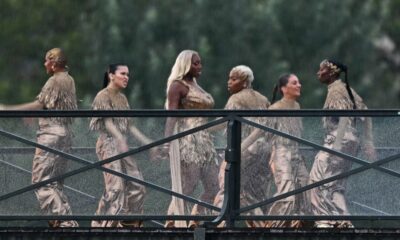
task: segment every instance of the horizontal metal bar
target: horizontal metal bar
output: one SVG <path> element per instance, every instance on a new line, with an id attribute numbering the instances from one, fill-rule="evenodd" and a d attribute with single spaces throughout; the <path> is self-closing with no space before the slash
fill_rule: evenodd
<path id="1" fill-rule="evenodd" d="M 35 149 L 35 147 L 0 147 L 0 154 L 30 154 L 34 153 Z M 71 153 L 76 154 L 95 154 L 95 147 L 72 147 L 71 152 Z M 377 151 L 383 151 L 381 152 L 389 151 L 400 150 L 400 147 L 375 147 L 376 152 Z M 316 148 L 310 147 L 305 147 L 301 146 L 300 145 L 299 150 L 304 151 L 314 151 L 315 149 Z M 225 150 L 225 147 L 215 147 L 216 150 Z M 131 151 L 135 148 L 130 148 Z"/>
<path id="2" fill-rule="evenodd" d="M 212 220 L 217 216 L 212 215 L 206 216 L 208 215 L 0 215 L 0 221 L 34 220 L 76 220 L 80 221 L 101 220 L 140 220 L 144 221 L 157 220 Z M 400 220 L 400 215 L 386 216 L 382 215 L 311 215 L 238 215 L 235 220 Z"/>
<path id="3" fill-rule="evenodd" d="M 297 142 L 314 148 L 331 154 L 356 163 L 362 165 L 367 166 L 370 162 L 361 159 L 330 148 L 325 147 L 307 140 L 294 136 L 291 135 L 272 128 L 270 127 L 264 126 L 254 122 L 248 120 L 244 118 L 237 117 L 237 120 L 252 126 L 255 127 L 259 128 L 263 130 L 280 136 Z M 383 167 L 377 166 L 373 166 L 374 170 L 380 171 L 395 177 L 400 178 L 400 173 L 396 171 Z"/>
<path id="4" fill-rule="evenodd" d="M 0 195 L 0 201 L 7 199 L 14 196 L 18 195 L 45 185 L 49 183 L 63 179 L 80 173 L 95 168 L 116 175 L 128 180 L 133 181 L 156 190 L 162 192 L 175 196 L 213 210 L 220 211 L 220 208 L 214 206 L 208 203 L 196 199 L 170 190 L 165 188 L 130 176 L 107 168 L 102 167 L 102 165 L 149 149 L 169 141 L 171 141 L 190 134 L 225 122 L 229 118 L 221 118 L 200 126 L 151 143 L 137 148 L 124 153 L 122 153 L 104 160 L 93 163 L 82 158 L 77 157 L 48 147 L 7 132 L 3 130 L 0 130 L 0 134 L 13 139 L 42 149 L 61 156 L 65 158 L 79 162 L 87 166 L 82 167 L 61 175 L 31 185 L 20 189 L 13 192 L 2 195 Z"/>
<path id="5" fill-rule="evenodd" d="M 67 185 L 64 185 L 65 188 L 82 195 L 88 197 L 92 203 L 95 199 L 96 201 L 96 197 L 87 193 L 81 191 L 75 188 L 71 187 Z M 0 163 L 2 163 L 10 167 L 12 167 L 19 170 L 24 173 L 31 174 L 32 174 L 32 172 L 26 169 L 16 165 L 0 159 Z"/>
<path id="6" fill-rule="evenodd" d="M 336 175 L 308 185 L 279 195 L 262 201 L 253 205 L 244 207 L 239 209 L 239 213 L 242 213 L 274 202 L 285 198 L 311 189 L 325 184 L 333 181 L 357 174 L 375 167 L 395 160 L 400 158 L 400 154 L 398 154 L 382 159 L 381 159 L 367 165 L 352 169 L 352 170 Z"/>
<path id="7" fill-rule="evenodd" d="M 109 110 L 105 111 L 93 110 L 78 110 L 72 111 L 50 110 L 33 110 L 29 111 L 9 110 L 0 111 L 0 118 L 12 118 L 35 117 L 225 117 L 230 115 L 246 117 L 286 117 L 290 116 L 295 117 L 312 117 L 335 116 L 347 116 L 392 117 L 396 117 L 400 116 L 400 109 L 368 110 L 327 110 L 319 109 L 285 110 L 219 110 L 212 109 L 206 110 L 162 110 L 146 109 L 144 110 Z"/>
<path id="8" fill-rule="evenodd" d="M 203 221 L 207 220 L 208 221 L 213 220 L 216 216 L 212 215 L 206 216 L 208 215 L 0 215 L 0 221 L 6 221 L 29 220 L 87 220 L 140 220 L 144 221 L 155 220 L 196 220 Z"/>
<path id="9" fill-rule="evenodd" d="M 236 218 L 238 220 L 400 220 L 400 215 L 393 215 L 389 216 L 385 215 L 328 215 L 273 215 L 241 215 Z"/>

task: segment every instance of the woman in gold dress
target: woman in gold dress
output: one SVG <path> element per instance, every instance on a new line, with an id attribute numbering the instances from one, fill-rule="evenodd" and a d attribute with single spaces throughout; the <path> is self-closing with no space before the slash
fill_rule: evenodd
<path id="1" fill-rule="evenodd" d="M 253 140 L 252 143 L 245 147 L 242 147 L 241 164 L 241 181 L 240 202 L 241 206 L 246 206 L 258 203 L 265 199 L 270 195 L 271 187 L 271 174 L 269 168 L 266 163 L 266 159 L 270 153 L 269 145 L 266 141 L 265 134 L 261 134 L 258 138 Z M 257 91 L 253 89 L 252 84 L 254 80 L 254 76 L 252 71 L 248 66 L 240 65 L 233 68 L 230 72 L 227 84 L 228 90 L 231 95 L 226 104 L 224 109 L 231 110 L 265 110 L 269 107 L 270 103 L 268 99 Z M 219 185 L 220 189 L 214 201 L 214 205 L 218 207 L 222 207 L 224 196 L 225 183 L 224 178 L 227 162 L 223 161 L 220 167 L 219 176 Z M 255 128 L 251 126 L 243 123 L 242 128 L 242 139 L 245 139 Z M 264 227 L 264 221 L 255 221 L 247 220 L 246 223 L 248 227 Z M 250 117 L 249 120 L 259 124 L 265 125 L 267 118 L 257 117 Z M 268 213 L 261 208 L 257 208 L 248 213 L 252 215 L 263 215 Z M 224 223 L 220 224 L 221 228 Z"/>
<path id="2" fill-rule="evenodd" d="M 272 145 L 272 151 L 269 163 L 275 180 L 276 190 L 275 197 L 283 194 L 305 186 L 308 180 L 308 172 L 304 160 L 299 152 L 299 147 L 297 142 L 277 135 L 272 135 L 271 141 Z M 270 110 L 280 109 L 291 110 L 296 110 L 300 109 L 300 105 L 296 100 L 301 96 L 301 85 L 297 76 L 293 74 L 285 74 L 279 78 L 278 84 L 274 87 L 273 101 L 274 103 L 270 106 Z M 273 203 L 269 211 L 268 215 L 303 215 L 308 213 L 308 199 L 305 192 L 276 201 Z M 277 130 L 300 138 L 303 130 L 301 117 L 286 117 L 284 118 L 273 118 L 269 124 L 273 128 Z M 302 221 L 267 221 L 266 227 L 302 227 Z M 283 97 L 278 101 L 274 102 L 278 90 Z"/>
<path id="3" fill-rule="evenodd" d="M 77 104 L 74 79 L 68 74 L 67 59 L 63 50 L 59 48 L 53 48 L 46 53 L 44 65 L 47 73 L 52 76 L 47 81 L 40 92 L 35 101 L 19 105 L 11 106 L 3 106 L 3 109 L 12 110 L 77 110 Z M 70 152 L 72 143 L 72 132 L 70 127 L 72 122 L 72 118 L 63 118 L 39 118 L 39 127 L 37 131 L 37 143 L 43 145 L 65 152 Z M 40 207 L 43 212 L 49 215 L 71 215 L 72 213 L 68 199 L 63 190 L 64 187 L 62 180 L 50 183 L 35 190 L 36 197 L 39 201 Z M 67 160 L 60 156 L 46 151 L 40 148 L 36 148 L 32 166 L 32 183 L 37 183 L 63 174 L 67 168 Z M 48 222 L 50 227 L 78 227 L 78 223 L 74 221 L 53 220 Z"/>
<path id="4" fill-rule="evenodd" d="M 353 156 L 357 155 L 360 145 L 366 156 L 371 159 L 376 159 L 375 147 L 373 143 L 372 128 L 372 123 L 370 118 L 340 117 L 323 117 L 323 124 L 326 134 L 324 140 L 324 147 L 336 150 Z M 363 109 L 368 109 L 361 97 L 349 86 L 347 78 L 347 66 L 332 60 L 323 60 L 320 65 L 317 75 L 320 82 L 327 85 L 328 91 L 323 109 L 338 109 L 342 110 Z M 342 178 L 312 189 L 310 190 L 311 204 L 311 210 L 314 215 L 349 215 L 345 197 L 346 183 L 346 179 Z M 315 158 L 310 174 L 310 183 L 314 183 L 333 176 L 349 171 L 352 165 L 352 162 L 328 153 L 324 151 L 319 151 Z M 316 227 L 326 228 L 333 227 L 354 227 L 350 221 L 332 221 L 324 220 L 315 222 Z M 356 127 L 356 121 L 363 124 L 363 136 L 361 136 Z M 344 83 L 339 77 L 342 72 L 346 74 Z"/>
<path id="5" fill-rule="evenodd" d="M 104 174 L 105 189 L 98 205 L 96 215 L 117 215 L 142 214 L 143 212 L 145 189 L 143 185 L 122 178 L 106 172 Z M 128 118 L 116 117 L 108 118 L 94 117 L 90 123 L 90 129 L 94 131 L 98 131 L 99 135 L 96 146 L 96 152 L 100 161 L 128 151 L 129 150 L 126 138 L 129 132 L 143 144 L 147 144 L 152 141 L 145 136 L 130 122 Z M 92 106 L 93 110 L 129 110 L 130 108 L 127 98 L 121 91 L 128 86 L 129 76 L 129 69 L 127 65 L 123 64 L 111 64 L 105 74 L 103 88 L 97 95 L 94 100 Z M 125 174 L 143 180 L 143 177 L 134 158 L 130 156 L 102 165 L 105 167 Z M 103 220 L 101 221 L 92 221 L 92 227 L 142 227 L 142 221 L 125 221 Z"/>
<path id="6" fill-rule="evenodd" d="M 204 189 L 200 197 L 201 201 L 212 203 L 215 195 L 218 190 L 218 166 L 217 168 L 218 157 L 210 134 L 206 131 L 200 131 L 181 138 L 166 145 L 169 150 L 170 158 L 172 185 L 172 190 L 187 195 L 191 195 L 194 191 L 196 186 L 201 182 Z M 204 90 L 198 85 L 197 81 L 201 74 L 202 66 L 200 57 L 197 52 L 190 50 L 184 50 L 178 56 L 169 76 L 167 84 L 167 95 L 166 106 L 167 110 L 184 109 L 211 109 L 214 105 L 214 101 L 211 95 Z M 177 132 L 181 132 L 207 123 L 207 119 L 202 117 L 197 117 L 173 118 L 171 117 L 167 119 L 165 130 L 165 138 Z M 207 211 L 204 207 L 196 205 L 191 209 L 189 204 L 180 199 L 173 197 L 168 210 L 168 215 L 199 214 L 205 214 L 211 211 Z M 171 227 L 175 226 L 183 227 L 187 226 L 185 222 L 181 221 L 167 221 L 166 227 Z M 189 227 L 195 226 L 198 222 L 190 222 Z"/>

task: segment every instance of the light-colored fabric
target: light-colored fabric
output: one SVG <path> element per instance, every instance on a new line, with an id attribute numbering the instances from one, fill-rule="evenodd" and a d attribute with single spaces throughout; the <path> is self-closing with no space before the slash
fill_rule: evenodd
<path id="1" fill-rule="evenodd" d="M 267 162 L 270 152 L 270 148 L 265 138 L 265 133 L 246 149 L 242 152 L 241 159 L 241 180 L 240 203 L 241 207 L 252 205 L 260 202 L 271 195 L 272 177 Z M 251 88 L 248 89 L 244 89 L 232 95 L 228 100 L 225 109 L 236 110 L 266 110 L 270 104 L 267 98 Z M 227 164 L 225 160 L 220 166 L 219 175 L 219 191 L 214 200 L 214 205 L 221 207 L 224 199 L 225 171 Z M 246 124 L 242 124 L 242 140 L 249 136 L 255 128 Z M 267 213 L 267 207 L 257 208 L 245 213 L 248 215 L 263 215 Z M 265 126 L 267 119 L 259 117 L 250 117 L 246 119 Z M 249 220 L 245 223 L 250 227 L 264 227 L 264 221 L 251 221 Z"/>
<path id="2" fill-rule="evenodd" d="M 41 104 L 43 104 L 45 109 L 54 110 L 76 110 L 77 108 L 76 92 L 75 89 L 74 79 L 66 72 L 57 72 L 51 77 L 47 81 L 36 98 Z M 55 118 L 39 118 L 39 127 L 46 127 L 54 125 L 54 124 L 59 125 L 68 124 L 72 122 L 72 118 L 65 118 L 57 117 Z"/>
<path id="3" fill-rule="evenodd" d="M 105 189 L 97 207 L 96 215 L 119 215 L 142 214 L 145 194 L 145 186 L 122 178 L 109 173 L 103 173 Z M 90 125 L 90 129 L 99 131 L 100 134 L 96 144 L 96 152 L 100 161 L 122 153 L 118 150 L 117 141 L 111 133 L 107 132 L 105 125 L 105 118 L 96 118 L 91 119 Z M 92 104 L 92 108 L 96 110 L 126 110 L 130 109 L 128 102 L 124 94 L 118 91 L 113 91 L 107 88 L 105 88 L 98 93 Z M 108 163 L 102 166 L 142 180 L 144 179 L 137 165 L 136 160 L 132 157 L 125 157 L 125 158 Z M 113 117 L 112 122 L 122 134 L 127 134 L 129 127 L 129 120 L 126 118 L 119 118 Z M 121 227 L 127 224 L 123 221 L 92 221 L 92 227 Z M 139 226 L 142 224 L 138 223 L 134 226 Z"/>
<path id="4" fill-rule="evenodd" d="M 42 89 L 37 98 L 38 101 L 43 104 L 46 109 L 55 110 L 73 110 L 77 109 L 74 80 L 67 72 L 59 72 L 50 77 Z M 72 120 L 68 118 L 39 118 L 39 127 L 37 133 L 37 142 L 45 146 L 65 152 L 69 152 L 71 148 L 71 131 L 69 126 Z M 67 197 L 64 193 L 63 181 L 57 181 L 46 185 L 35 190 L 35 193 L 42 211 L 48 215 L 71 215 L 72 213 Z M 32 183 L 37 183 L 64 174 L 67 168 L 67 160 L 55 154 L 36 148 L 32 166 Z M 51 227 L 78 227 L 77 221 L 65 221 L 56 220 L 48 222 Z"/>
<path id="5" fill-rule="evenodd" d="M 317 215 L 349 215 L 345 197 L 346 183 L 346 179 L 339 179 L 310 190 L 311 204 L 312 214 Z M 323 117 L 323 124 L 326 131 L 324 142 L 324 147 L 332 149 L 336 147 L 338 151 L 351 155 L 356 155 L 359 148 L 359 139 L 357 131 L 355 127 L 356 122 L 356 118 L 349 117 L 345 117 L 346 124 L 342 124 L 344 129 L 338 129 L 340 121 L 338 117 Z M 333 155 L 323 151 L 319 151 L 315 158 L 313 166 L 310 173 L 310 179 L 309 183 L 314 183 L 350 170 L 352 165 L 352 162 Z M 353 109 L 353 104 L 347 93 L 344 82 L 337 80 L 328 86 L 328 92 L 324 107 L 324 109 L 345 109 L 349 110 Z M 332 226 L 351 225 L 349 221 L 317 221 L 316 226 L 323 224 Z M 367 109 L 361 98 L 352 89 L 358 109 Z M 360 122 L 368 120 L 362 117 Z"/>
<path id="6" fill-rule="evenodd" d="M 109 173 L 105 172 L 104 177 L 105 189 L 100 201 L 95 215 L 121 215 L 142 214 L 143 210 L 145 191 L 145 187 L 132 181 L 127 180 Z M 120 172 L 133 177 L 143 180 L 143 177 L 137 166 L 135 159 L 131 157 L 125 157 L 125 158 L 102 165 L 109 169 Z M 99 160 L 103 160 L 111 157 L 120 154 L 116 145 L 116 140 L 112 137 L 108 136 L 105 134 L 101 134 L 96 145 L 96 150 Z M 119 227 L 119 221 L 111 221 L 104 220 L 102 221 L 92 221 L 92 227 Z"/>
<path id="7" fill-rule="evenodd" d="M 183 193 L 182 185 L 181 170 L 181 162 L 179 150 L 179 140 L 175 140 L 170 143 L 170 149 L 169 153 L 170 158 L 171 182 L 172 191 L 179 193 Z M 185 208 L 183 199 L 172 196 L 172 200 L 170 206 L 169 214 L 178 215 L 185 215 Z M 175 227 L 187 227 L 186 221 L 175 221 Z M 176 128 L 174 132 L 176 134 Z"/>
<path id="8" fill-rule="evenodd" d="M 92 110 L 129 110 L 130 108 L 128 101 L 126 97 L 123 93 L 119 92 L 112 92 L 109 88 L 105 88 L 99 92 L 96 96 L 92 104 Z M 128 118 L 114 117 L 112 119 L 114 124 L 121 133 L 126 133 L 128 130 L 129 122 Z M 104 132 L 106 131 L 104 118 L 100 117 L 95 117 L 91 119 L 90 126 L 90 130 L 95 130 L 99 131 Z"/>
<path id="9" fill-rule="evenodd" d="M 276 192 L 274 196 L 278 196 L 306 185 L 308 180 L 308 172 L 304 160 L 299 152 L 298 143 L 292 140 L 280 136 L 274 135 L 272 138 L 272 151 L 270 161 L 269 163 L 274 177 L 276 188 Z M 304 192 L 274 202 L 270 208 L 269 215 L 301 215 L 308 214 L 309 210 L 309 199 L 306 192 Z M 297 137 L 301 137 L 302 128 L 302 119 L 298 117 L 287 117 L 283 118 L 273 118 L 269 124 L 278 131 L 284 132 Z M 291 109 L 295 110 L 300 108 L 299 104 L 295 101 L 289 100 L 284 98 L 271 105 L 270 109 Z M 299 221 L 267 221 L 266 227 L 300 227 L 302 223 Z"/>
<path id="10" fill-rule="evenodd" d="M 182 193 L 186 195 L 192 195 L 197 185 L 201 182 L 204 190 L 199 199 L 208 203 L 212 203 L 215 195 L 218 190 L 218 170 L 217 166 L 218 160 L 218 156 L 215 149 L 212 137 L 209 132 L 203 130 L 178 139 L 180 174 L 182 189 Z M 182 80 L 178 80 L 188 88 L 188 93 L 181 101 L 180 108 L 187 109 L 208 109 L 213 108 L 214 104 L 213 98 L 197 84 L 195 80 L 191 85 Z M 197 117 L 187 117 L 178 119 L 176 125 L 177 132 L 185 131 L 207 123 L 207 118 Z M 206 208 L 196 205 L 190 210 L 192 204 L 190 204 L 184 201 L 185 214 L 198 214 L 205 215 L 211 213 Z M 168 215 L 179 215 L 182 209 L 177 208 L 173 199 L 168 209 Z M 176 165 L 171 167 L 172 185 L 179 184 L 176 170 L 178 169 Z M 172 221 L 168 221 L 165 225 L 169 227 L 178 225 Z M 173 165 L 178 160 L 170 154 L 170 161 Z M 171 147 L 177 147 L 172 143 Z"/>

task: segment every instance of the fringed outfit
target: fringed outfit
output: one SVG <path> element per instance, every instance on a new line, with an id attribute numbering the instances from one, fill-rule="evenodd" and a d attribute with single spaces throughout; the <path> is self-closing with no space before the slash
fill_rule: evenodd
<path id="1" fill-rule="evenodd" d="M 356 128 L 356 118 L 352 117 L 323 117 L 323 123 L 326 133 L 324 141 L 324 147 L 332 149 L 354 156 L 356 155 L 359 148 L 359 137 Z M 311 190 L 311 195 L 312 213 L 315 215 L 349 215 L 345 198 L 346 180 L 342 178 L 312 189 Z M 319 151 L 315 158 L 314 164 L 310 173 L 310 183 L 314 183 L 333 176 L 349 171 L 353 162 L 341 158 L 323 151 Z M 345 84 L 339 79 L 328 85 L 328 91 L 324 107 L 324 109 L 334 109 L 349 110 L 353 109 L 353 104 L 346 90 Z M 317 221 L 315 225 L 322 224 L 334 227 L 342 227 L 353 226 L 349 221 Z M 366 132 L 365 143 L 372 145 L 371 125 L 370 118 L 360 118 L 369 127 Z M 365 109 L 367 108 L 358 94 L 352 90 L 356 103 L 357 109 Z M 339 128 L 339 124 L 341 120 L 344 124 Z"/>
<path id="2" fill-rule="evenodd" d="M 270 147 L 265 138 L 265 134 L 263 134 L 246 149 L 242 150 L 241 161 L 241 181 L 240 202 L 242 207 L 252 205 L 260 202 L 267 198 L 271 193 L 271 173 L 266 163 L 266 159 L 269 157 L 270 151 Z M 244 89 L 230 96 L 224 109 L 233 110 L 265 110 L 269 107 L 270 103 L 267 98 L 256 91 L 252 89 Z M 224 160 L 220 166 L 219 175 L 219 185 L 220 189 L 214 201 L 214 205 L 218 207 L 222 207 L 224 196 L 224 181 L 225 169 L 227 164 Z M 255 128 L 246 124 L 242 124 L 242 140 L 249 136 Z M 245 222 L 250 227 L 264 227 L 264 221 L 255 221 L 249 220 Z M 261 117 L 250 117 L 246 119 L 265 126 L 266 119 Z M 257 208 L 246 213 L 250 215 L 263 215 L 268 213 L 260 208 Z"/>
<path id="3" fill-rule="evenodd" d="M 200 197 L 200 200 L 211 204 L 218 190 L 218 170 L 217 166 L 218 158 L 211 136 L 207 130 L 203 130 L 183 137 L 171 143 L 170 151 L 170 155 L 172 186 L 173 191 L 181 192 L 186 195 L 191 195 L 201 180 L 204 190 Z M 194 80 L 192 84 L 187 83 L 182 80 L 177 80 L 188 88 L 188 93 L 180 102 L 180 109 L 211 109 L 214 105 L 214 101 L 211 95 L 202 89 Z M 180 199 L 173 197 L 170 205 L 168 209 L 168 215 L 195 214 L 203 215 L 212 212 L 201 206 L 196 205 L 191 209 L 191 204 Z M 175 132 L 181 132 L 203 125 L 207 123 L 207 118 L 197 117 L 185 117 L 177 120 L 175 128 Z M 177 224 L 170 221 L 166 226 L 177 225 L 183 226 L 186 225 L 178 222 Z"/>
<path id="4" fill-rule="evenodd" d="M 275 180 L 276 190 L 276 196 L 289 192 L 301 187 L 304 187 L 307 183 L 309 175 L 303 158 L 300 154 L 298 144 L 297 142 L 277 135 L 273 135 L 272 140 L 272 151 L 270 161 L 269 163 Z M 309 213 L 308 200 L 305 192 L 273 202 L 268 215 L 303 215 Z M 301 137 L 303 128 L 302 123 L 302 119 L 299 117 L 286 117 L 284 118 L 273 118 L 270 124 L 272 128 L 277 130 L 297 137 Z M 274 104 L 268 109 L 286 109 L 297 110 L 301 108 L 295 100 L 282 99 Z M 302 227 L 302 222 L 300 221 L 268 221 L 265 227 Z"/>
<path id="5" fill-rule="evenodd" d="M 105 171 L 104 176 L 105 189 L 99 203 L 96 215 L 117 215 L 142 214 L 143 210 L 145 190 L 144 186 L 134 182 L 121 178 Z M 117 141 L 112 134 L 107 131 L 105 124 L 105 118 L 92 118 L 90 125 L 91 130 L 99 131 L 100 134 L 96 144 L 96 152 L 100 161 L 122 153 L 118 150 Z M 124 94 L 118 91 L 112 90 L 105 88 L 97 94 L 92 105 L 93 110 L 126 110 L 130 109 L 128 102 Z M 130 157 L 126 157 L 103 165 L 103 166 L 112 170 L 117 171 L 142 180 L 143 178 L 141 173 L 134 158 Z M 123 135 L 127 135 L 129 128 L 129 119 L 120 117 L 113 117 L 112 121 L 114 125 Z M 104 220 L 102 221 L 92 221 L 92 227 L 121 227 L 128 224 L 123 221 L 121 222 L 112 220 L 108 221 Z M 140 222 L 133 224 L 136 227 L 142 226 Z"/>
<path id="6" fill-rule="evenodd" d="M 44 105 L 44 109 L 57 110 L 77 110 L 77 105 L 74 80 L 67 72 L 58 72 L 48 79 L 48 80 L 37 97 L 37 101 Z M 37 133 L 37 141 L 39 144 L 65 152 L 71 151 L 71 132 L 70 127 L 72 120 L 68 118 L 53 117 L 55 118 L 39 118 L 39 127 Z M 39 201 L 40 207 L 42 211 L 49 215 L 72 215 L 71 209 L 66 196 L 63 191 L 63 180 L 50 183 L 35 190 L 36 197 Z M 34 184 L 64 174 L 67 167 L 67 160 L 58 155 L 46 151 L 36 147 L 32 168 L 32 183 Z M 55 227 L 78 227 L 77 221 L 65 221 L 55 220 L 49 222 L 50 226 Z"/>

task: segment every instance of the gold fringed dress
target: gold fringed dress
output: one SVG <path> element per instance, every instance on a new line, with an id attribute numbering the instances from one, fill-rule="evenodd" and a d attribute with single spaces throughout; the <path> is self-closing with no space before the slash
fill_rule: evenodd
<path id="1" fill-rule="evenodd" d="M 324 147 L 332 149 L 354 156 L 357 154 L 360 144 L 359 134 L 356 128 L 356 118 L 358 123 L 362 122 L 368 126 L 365 135 L 364 143 L 372 145 L 371 123 L 370 118 L 338 117 L 323 117 L 323 126 L 326 133 L 324 141 Z M 346 183 L 346 179 L 342 178 L 312 189 L 310 190 L 311 202 L 311 207 L 313 215 L 349 215 L 345 197 Z M 313 166 L 310 173 L 310 183 L 314 183 L 333 176 L 349 171 L 352 165 L 352 162 L 328 153 L 324 151 L 319 151 L 315 158 Z M 328 91 L 324 107 L 324 109 L 353 110 L 353 104 L 347 92 L 345 84 L 339 79 L 328 85 Z M 326 224 L 335 227 L 348 227 L 353 225 L 348 221 L 317 221 L 315 225 L 322 224 Z M 352 90 L 356 103 L 358 109 L 367 109 L 360 96 L 353 90 Z M 339 130 L 340 118 L 344 124 Z"/>
<path id="2" fill-rule="evenodd" d="M 145 187 L 139 184 L 114 175 L 110 173 L 103 172 L 105 188 L 97 208 L 96 215 L 119 215 L 142 214 L 143 210 L 145 191 Z M 96 152 L 100 161 L 122 153 L 118 150 L 117 141 L 113 135 L 108 132 L 105 126 L 105 118 L 96 117 L 91 120 L 90 125 L 90 129 L 99 132 L 99 136 L 96 145 Z M 125 95 L 118 91 L 112 90 L 105 88 L 97 94 L 92 105 L 93 110 L 129 110 L 130 108 Z M 103 165 L 103 167 L 143 180 L 143 177 L 134 158 L 130 156 Z M 116 127 L 125 137 L 129 130 L 129 118 L 115 117 L 111 119 Z M 126 223 L 112 220 L 105 220 L 101 221 L 92 221 L 92 227 L 121 227 Z M 140 226 L 139 221 L 136 227 Z"/>
<path id="3" fill-rule="evenodd" d="M 201 181 L 204 190 L 200 196 L 200 200 L 211 204 L 218 190 L 218 166 L 217 168 L 218 157 L 214 145 L 212 137 L 206 129 L 183 137 L 171 144 L 170 154 L 171 170 L 173 190 L 180 189 L 176 186 L 181 184 L 182 193 L 190 196 Z M 214 101 L 211 95 L 201 88 L 194 79 L 193 84 L 189 84 L 182 80 L 177 80 L 188 88 L 188 94 L 180 101 L 180 109 L 211 109 L 214 105 Z M 190 204 L 187 202 L 180 204 L 178 198 L 173 198 L 168 209 L 168 215 L 173 215 L 190 214 L 194 215 L 198 214 L 202 215 L 212 212 L 202 206 L 194 205 L 192 209 Z M 185 131 L 202 125 L 207 123 L 207 118 L 199 117 L 185 117 L 177 120 L 175 128 L 175 133 Z M 175 223 L 167 222 L 168 228 Z M 173 171 L 174 166 L 178 166 L 176 169 L 179 173 Z"/>
<path id="4" fill-rule="evenodd" d="M 273 134 L 271 141 L 272 141 L 272 151 L 269 163 L 275 180 L 276 192 L 274 196 L 278 196 L 304 186 L 307 184 L 309 174 L 303 158 L 299 152 L 299 145 L 296 141 Z M 306 191 L 274 202 L 269 211 L 269 215 L 303 215 L 309 213 L 309 200 Z M 273 128 L 277 130 L 297 137 L 301 137 L 303 127 L 301 117 L 272 118 L 269 125 Z M 271 105 L 269 109 L 285 109 L 296 110 L 300 109 L 300 105 L 295 101 L 282 98 L 282 99 Z M 267 221 L 266 227 L 302 227 L 302 221 Z"/>
<path id="5" fill-rule="evenodd" d="M 266 160 L 270 155 L 270 147 L 266 139 L 266 134 L 263 134 L 246 149 L 242 150 L 241 161 L 241 180 L 240 203 L 241 207 L 252 205 L 261 202 L 271 195 L 272 178 L 271 173 Z M 265 110 L 269 107 L 270 103 L 267 98 L 256 91 L 252 89 L 244 89 L 232 95 L 231 95 L 225 107 L 228 110 Z M 219 175 L 219 191 L 214 201 L 214 205 L 218 207 L 222 207 L 224 196 L 224 182 L 225 169 L 227 164 L 224 160 L 220 166 Z M 255 128 L 246 124 L 242 124 L 242 140 L 249 136 Z M 266 215 L 267 213 L 266 208 L 257 208 L 246 213 L 249 215 Z M 264 227 L 264 221 L 259 221 L 247 220 L 246 223 L 248 227 Z M 246 119 L 262 125 L 266 124 L 266 118 L 258 117 L 250 117 Z"/>
<path id="6" fill-rule="evenodd" d="M 54 73 L 48 80 L 37 97 L 37 100 L 43 105 L 45 109 L 54 110 L 77 110 L 77 105 L 74 80 L 66 71 Z M 67 152 L 71 151 L 71 141 L 72 133 L 70 127 L 72 119 L 68 118 L 54 117 L 52 118 L 39 118 L 39 127 L 37 133 L 37 142 L 48 147 L 56 149 L 60 151 Z M 36 197 L 39 201 L 40 207 L 43 212 L 49 215 L 71 215 L 72 213 L 67 197 L 64 192 L 63 180 L 50 183 L 35 190 Z M 32 184 L 36 183 L 64 174 L 67 168 L 67 160 L 60 156 L 46 151 L 39 148 L 36 148 L 32 166 Z M 68 221 L 54 220 L 49 222 L 50 226 L 55 227 L 78 227 L 77 221 Z"/>

